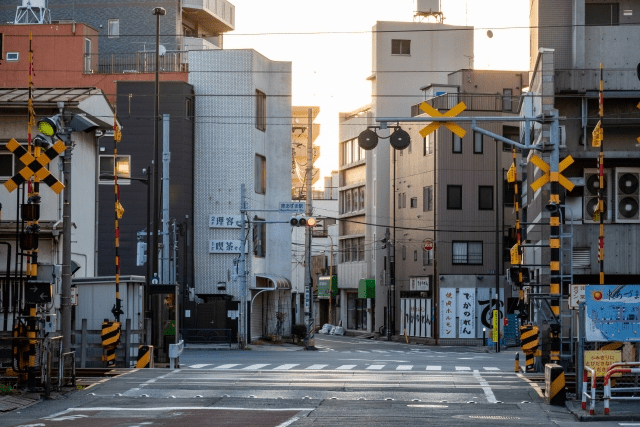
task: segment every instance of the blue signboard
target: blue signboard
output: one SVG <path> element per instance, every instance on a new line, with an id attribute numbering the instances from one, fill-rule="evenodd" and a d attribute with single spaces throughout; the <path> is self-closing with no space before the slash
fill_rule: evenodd
<path id="1" fill-rule="evenodd" d="M 640 285 L 588 285 L 585 290 L 586 302 L 586 337 L 588 341 L 596 342 L 625 341 L 640 341 Z"/>

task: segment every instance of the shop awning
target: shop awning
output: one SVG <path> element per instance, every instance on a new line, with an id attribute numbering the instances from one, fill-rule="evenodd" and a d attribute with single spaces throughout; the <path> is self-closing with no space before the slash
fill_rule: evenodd
<path id="1" fill-rule="evenodd" d="M 290 280 L 284 277 L 274 275 L 264 274 L 256 274 L 256 284 L 255 289 L 273 288 L 282 289 L 290 289 L 292 288 Z"/>

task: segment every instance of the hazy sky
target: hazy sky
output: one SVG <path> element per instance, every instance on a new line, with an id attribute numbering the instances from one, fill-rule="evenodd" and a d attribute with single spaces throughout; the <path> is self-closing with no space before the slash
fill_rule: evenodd
<path id="1" fill-rule="evenodd" d="M 371 29 L 376 21 L 412 21 L 416 0 L 230 0 L 236 6 L 236 28 L 225 36 L 224 48 L 252 48 L 272 60 L 291 61 L 293 69 L 293 105 L 318 105 L 321 109 L 317 122 L 321 124 L 321 132 L 316 142 L 321 148 L 321 156 L 315 164 L 321 168 L 321 176 L 326 176 L 338 168 L 338 112 L 348 112 L 371 102 L 369 81 L 364 80 L 371 74 Z M 526 70 L 529 63 L 528 0 L 441 0 L 446 25 L 473 25 L 475 29 L 475 69 L 493 69 Z M 490 28 L 493 34 L 492 39 L 486 36 Z M 315 186 L 324 185 L 321 178 Z"/>

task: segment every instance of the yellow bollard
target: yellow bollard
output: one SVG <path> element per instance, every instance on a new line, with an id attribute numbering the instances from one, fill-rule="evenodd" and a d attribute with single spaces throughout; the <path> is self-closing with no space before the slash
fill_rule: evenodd
<path id="1" fill-rule="evenodd" d="M 519 372 L 519 353 L 516 353 L 515 358 L 515 368 L 514 370 L 516 373 Z"/>

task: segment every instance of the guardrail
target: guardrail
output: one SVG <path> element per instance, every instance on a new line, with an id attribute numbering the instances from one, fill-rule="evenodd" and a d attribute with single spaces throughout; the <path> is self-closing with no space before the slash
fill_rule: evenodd
<path id="1" fill-rule="evenodd" d="M 596 371 L 588 366 L 584 366 L 583 377 L 582 407 L 583 410 L 586 410 L 587 406 L 587 400 L 590 400 L 589 405 L 589 411 L 590 415 L 595 415 L 596 388 L 596 384 L 597 378 Z M 588 372 L 591 377 L 591 393 L 589 396 L 588 389 Z"/>
<path id="2" fill-rule="evenodd" d="M 169 344 L 169 352 L 168 350 L 170 361 L 170 369 L 175 369 L 175 365 L 176 359 L 178 362 L 178 367 L 179 365 L 179 356 L 183 353 L 184 349 L 184 342 L 185 341 L 181 340 L 176 344 Z"/>
<path id="3" fill-rule="evenodd" d="M 640 367 L 635 368 L 631 368 L 628 366 L 640 366 L 640 362 L 619 362 L 621 363 L 616 363 L 610 366 L 607 371 L 604 378 L 604 414 L 609 416 L 610 410 L 610 400 L 614 399 L 619 400 L 640 400 L 640 396 L 612 396 L 612 392 L 635 392 L 640 391 L 640 387 L 619 387 L 611 388 L 611 377 L 615 374 L 633 374 L 637 375 L 640 374 Z"/>
<path id="4" fill-rule="evenodd" d="M 190 344 L 198 343 L 215 344 L 228 344 L 230 348 L 232 345 L 232 333 L 231 329 L 196 329 L 186 328 L 182 331 L 185 343 Z"/>

